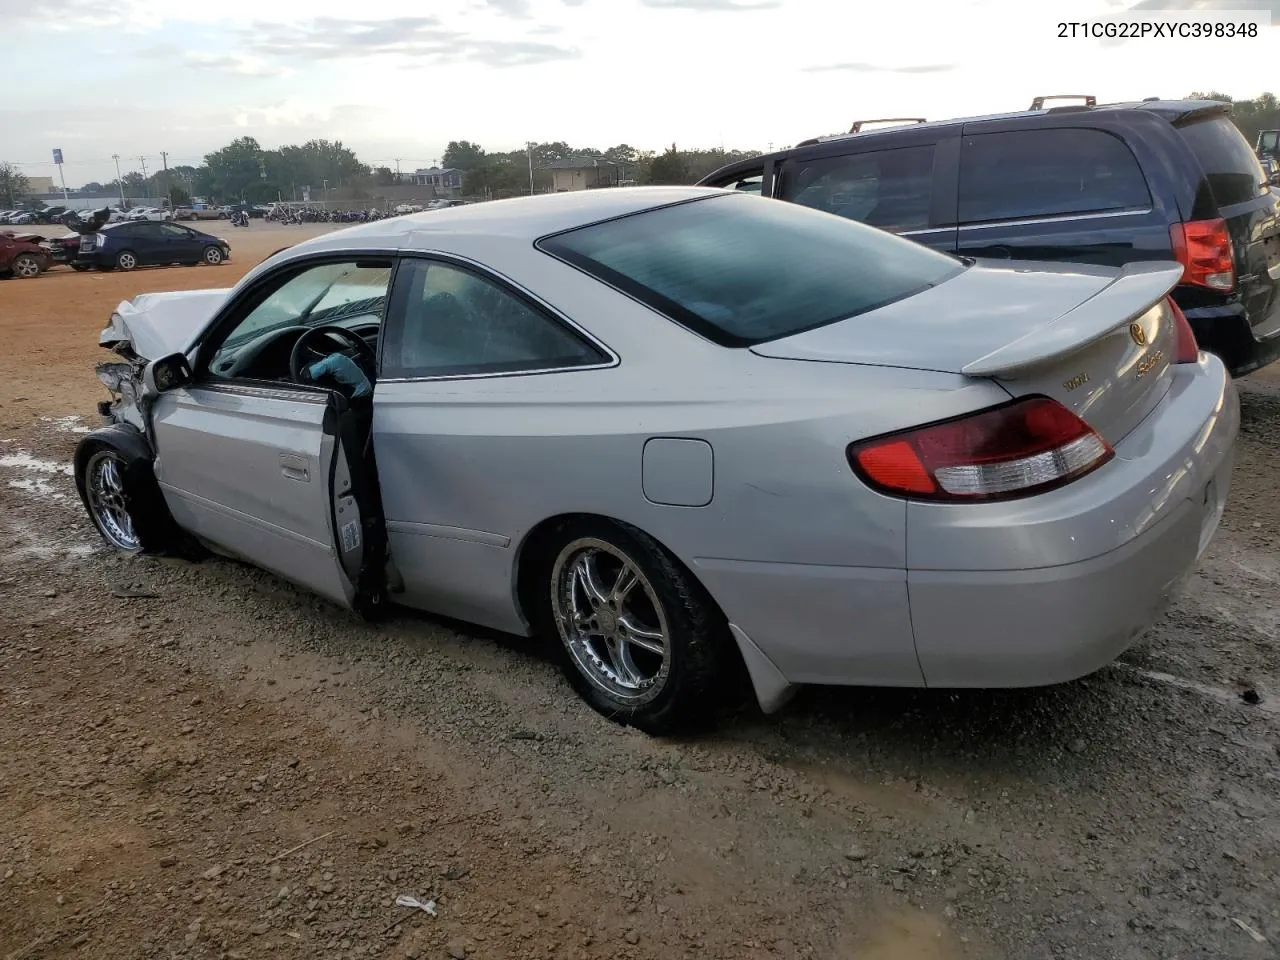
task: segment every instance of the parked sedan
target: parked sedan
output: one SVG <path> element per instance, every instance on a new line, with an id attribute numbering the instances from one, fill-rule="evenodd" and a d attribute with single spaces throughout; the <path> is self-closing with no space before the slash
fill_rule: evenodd
<path id="1" fill-rule="evenodd" d="M 139 266 L 178 264 L 193 266 L 199 263 L 218 265 L 230 257 L 230 247 L 227 241 L 184 225 L 165 222 L 136 221 L 103 226 L 95 232 L 82 234 L 75 265 L 82 268 L 96 268 L 100 270 L 132 270 Z"/>
<path id="2" fill-rule="evenodd" d="M 49 267 L 49 253 L 39 242 L 40 238 L 29 234 L 18 235 L 11 231 L 0 231 L 0 277 L 34 278 Z"/>
<path id="3" fill-rule="evenodd" d="M 73 468 L 87 511 L 107 543 L 124 552 L 208 550 L 246 560 L 371 617 L 392 602 L 555 642 L 571 685 L 604 715 L 661 734 L 703 720 L 743 664 L 766 711 L 803 683 L 955 687 L 1038 686 L 1085 675 L 1112 660 L 1144 629 L 1211 540 L 1227 498 L 1239 412 L 1234 386 L 1219 359 L 1199 352 L 1187 321 L 1168 296 L 1182 272 L 1174 262 L 1108 267 L 973 263 L 829 214 L 738 193 L 698 188 L 630 188 L 513 199 L 370 223 L 303 242 L 268 258 L 232 289 L 149 294 L 119 305 L 99 341 L 119 356 L 97 370 L 115 398 L 100 407 L 108 423 L 79 444 Z"/>

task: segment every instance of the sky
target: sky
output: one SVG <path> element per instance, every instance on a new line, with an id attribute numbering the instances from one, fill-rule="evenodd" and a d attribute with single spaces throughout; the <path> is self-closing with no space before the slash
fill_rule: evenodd
<path id="1" fill-rule="evenodd" d="M 0 60 L 0 160 L 18 164 L 28 176 L 56 176 L 50 150 L 63 149 L 68 186 L 115 177 L 114 153 L 124 169 L 158 169 L 165 150 L 169 164 L 192 163 L 238 136 L 253 135 L 266 149 L 319 137 L 342 141 L 368 163 L 413 169 L 438 160 L 449 140 L 471 140 L 490 150 L 512 150 L 527 141 L 566 141 L 575 146 L 778 148 L 815 135 L 840 132 L 857 118 L 921 116 L 933 119 L 1024 109 L 1037 94 L 1093 93 L 1103 102 L 1217 89 L 1244 99 L 1280 87 L 1280 0 L 909 0 L 871 5 L 848 0 L 339 0 L 0 0 L 5 42 Z M 1179 11 L 1179 19 L 1195 20 L 1197 10 L 1250 10 L 1276 23 L 1253 39 L 1150 38 L 1121 41 L 1058 37 L 1058 23 Z"/>

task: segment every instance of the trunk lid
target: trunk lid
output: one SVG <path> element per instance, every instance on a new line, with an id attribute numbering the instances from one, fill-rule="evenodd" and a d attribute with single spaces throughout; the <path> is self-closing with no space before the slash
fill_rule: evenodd
<path id="1" fill-rule="evenodd" d="M 1163 299 L 1181 277 L 1181 265 L 1170 263 L 1132 263 L 1121 269 L 1075 265 L 1057 267 L 1004 262 L 976 265 L 945 283 L 872 312 L 750 348 L 758 355 L 782 359 L 926 369 L 994 379 L 1014 397 L 1041 394 L 1059 401 L 1081 417 L 1113 445 L 1130 432 L 1164 396 L 1171 383 L 1170 365 L 1177 353 L 1176 324 Z"/>

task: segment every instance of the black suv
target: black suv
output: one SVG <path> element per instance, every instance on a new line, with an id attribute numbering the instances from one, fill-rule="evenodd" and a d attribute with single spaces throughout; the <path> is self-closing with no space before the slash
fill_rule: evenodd
<path id="1" fill-rule="evenodd" d="M 1027 112 L 935 122 L 914 121 L 864 132 L 860 121 L 849 134 L 806 141 L 792 148 L 729 165 L 702 179 L 701 185 L 743 190 L 820 209 L 906 236 L 943 251 L 964 256 L 1118 265 L 1141 260 L 1176 260 L 1184 265 L 1183 280 L 1173 295 L 1189 319 L 1202 347 L 1220 356 L 1237 377 L 1280 358 L 1280 193 L 1272 192 L 1256 155 L 1230 120 L 1228 103 L 1160 100 L 1098 106 L 1090 96 L 1085 105 L 1044 108 L 1040 97 Z"/>

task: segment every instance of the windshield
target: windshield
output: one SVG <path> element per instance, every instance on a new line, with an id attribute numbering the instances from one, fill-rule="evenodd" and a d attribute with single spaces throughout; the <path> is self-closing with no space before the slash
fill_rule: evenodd
<path id="1" fill-rule="evenodd" d="M 389 266 L 359 266 L 346 262 L 316 267 L 306 270 L 277 289 L 246 318 L 224 344 L 222 350 L 234 350 L 241 345 L 271 331 L 292 325 L 315 326 L 368 315 L 381 315 L 385 293 L 389 284 L 391 270 Z"/>
<path id="2" fill-rule="evenodd" d="M 959 260 L 910 241 L 840 217 L 796 205 L 734 192 L 660 208 L 573 230 L 540 241 L 539 247 L 630 295 L 682 325 L 722 345 L 740 347 L 784 337 L 864 313 L 941 283 L 966 268 Z"/>

